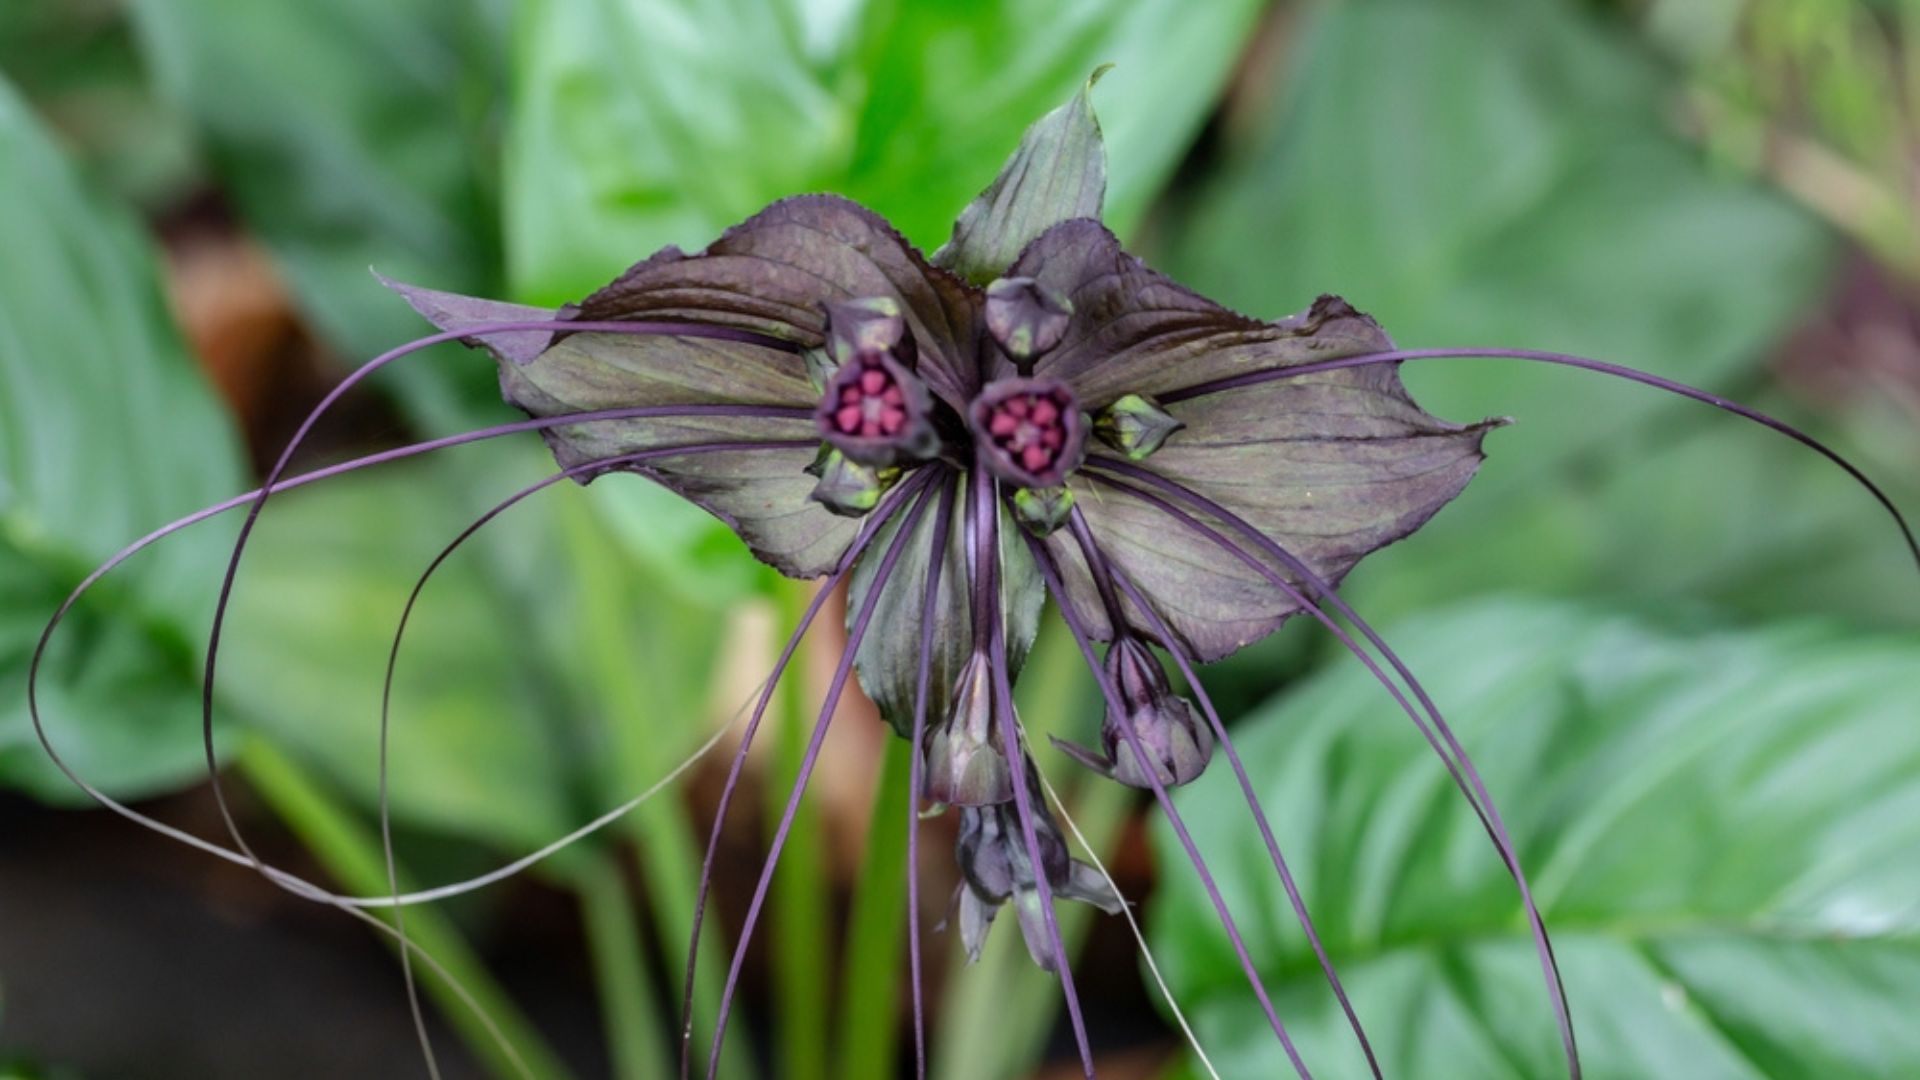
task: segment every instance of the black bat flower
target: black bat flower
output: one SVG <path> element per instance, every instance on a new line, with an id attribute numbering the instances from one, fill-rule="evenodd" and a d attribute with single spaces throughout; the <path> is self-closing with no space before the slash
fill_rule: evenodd
<path id="1" fill-rule="evenodd" d="M 737 339 L 585 330 L 481 342 L 497 356 L 505 398 L 538 419 L 642 406 L 699 410 L 545 429 L 562 467 L 640 472 L 706 508 L 733 528 L 757 556 L 791 577 L 850 579 L 850 654 L 864 688 L 898 732 L 924 751 L 918 788 L 930 801 L 967 808 L 960 849 L 967 948 L 974 953 L 993 907 L 1030 888 L 1021 923 L 1036 961 L 1070 979 L 1051 916 L 1055 893 L 1115 906 L 1069 859 L 1037 788 L 1008 690 L 1033 639 L 1048 590 L 1081 636 L 1110 645 L 1095 669 L 1111 700 L 1098 751 L 1073 748 L 1072 756 L 1122 782 L 1155 791 L 1175 818 L 1164 788 L 1196 778 L 1226 734 L 1211 713 L 1174 694 L 1154 646 L 1204 664 L 1267 635 L 1304 605 L 1297 588 L 1335 583 L 1365 554 L 1410 533 L 1459 493 L 1478 467 L 1486 424 L 1461 428 L 1415 406 L 1391 366 L 1371 366 L 1190 396 L 1209 382 L 1392 348 L 1375 323 L 1332 296 L 1277 324 L 1240 316 L 1188 291 L 1131 257 L 1097 220 L 1105 176 L 1098 130 L 1084 94 L 1036 124 L 994 184 L 962 216 L 950 243 L 926 259 L 876 214 L 837 196 L 802 196 L 775 203 L 695 255 L 665 249 L 566 310 L 540 313 L 399 286 L 418 310 L 447 332 L 530 317 L 589 323 L 689 324 L 738 333 Z M 1287 556 L 1220 539 L 1147 498 L 1151 487 L 1199 502 L 1193 516 L 1215 531 L 1244 521 Z"/>
<path id="2" fill-rule="evenodd" d="M 848 639 L 751 900 L 734 954 L 707 1065 L 711 1077 L 748 943 L 834 710 L 854 673 L 886 719 L 913 747 L 915 799 L 959 808 L 959 937 L 974 955 L 1000 907 L 1012 903 L 1033 960 L 1059 974 L 1087 1074 L 1093 1066 L 1053 905 L 1062 896 L 1116 911 L 1122 902 L 1105 878 L 1068 855 L 1011 693 L 1050 594 L 1102 691 L 1106 710 L 1096 747 L 1062 745 L 1069 757 L 1121 783 L 1151 791 L 1192 861 L 1274 1032 L 1302 1077 L 1309 1076 L 1168 789 L 1198 777 L 1219 753 L 1235 773 L 1297 919 L 1376 1076 L 1381 1072 L 1198 668 L 1264 637 L 1296 613 L 1318 620 L 1366 665 L 1429 741 L 1483 825 L 1520 892 L 1569 1067 L 1577 1079 L 1580 1063 L 1551 945 L 1511 839 L 1486 787 L 1425 689 L 1335 587 L 1364 556 L 1417 530 L 1472 479 L 1494 420 L 1461 427 L 1426 414 L 1407 395 L 1396 369 L 1405 360 L 1495 356 L 1585 368 L 1710 403 L 1786 433 L 1836 461 L 1892 511 L 1919 562 L 1920 548 L 1888 499 L 1849 463 L 1794 428 L 1706 392 L 1596 360 L 1516 350 L 1397 350 L 1375 322 L 1333 296 L 1276 323 L 1232 313 L 1144 266 L 1098 221 L 1106 164 L 1086 90 L 1033 125 L 994 183 L 961 213 L 949 243 L 927 258 L 873 212 L 837 196 L 807 195 L 778 201 L 694 255 L 666 248 L 576 304 L 550 311 L 389 283 L 441 331 L 369 362 L 326 398 L 258 490 L 156 531 L 88 577 L 56 616 L 131 552 L 222 510 L 248 505 L 208 648 L 205 721 L 211 762 L 212 678 L 227 590 L 253 522 L 272 492 L 382 461 L 509 433 L 540 430 L 563 469 L 548 481 L 637 473 L 708 509 L 784 575 L 823 580 L 752 710 L 714 818 L 696 912 L 704 913 L 720 827 L 776 685 L 834 585 L 848 584 Z M 493 353 L 506 399 L 531 417 L 283 480 L 290 456 L 322 413 L 370 372 L 428 345 L 457 338 Z M 237 850 L 195 842 L 317 899 L 353 905 L 258 862 L 228 820 Z M 916 1041 L 924 1074 L 918 923 L 911 935 Z M 700 914 L 695 915 L 683 1004 L 690 1017 Z M 99 801 L 145 820 L 68 773 Z"/>

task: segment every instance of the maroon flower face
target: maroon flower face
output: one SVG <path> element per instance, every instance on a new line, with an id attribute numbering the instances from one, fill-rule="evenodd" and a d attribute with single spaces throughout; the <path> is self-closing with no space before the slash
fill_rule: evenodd
<path id="1" fill-rule="evenodd" d="M 987 386 L 972 405 L 969 417 L 976 443 L 989 467 L 999 478 L 1017 487 L 1041 488 L 1058 486 L 1084 460 L 1086 424 L 1074 395 L 1063 382 L 1047 379 L 1004 379 Z"/>
<path id="2" fill-rule="evenodd" d="M 815 413 L 821 437 L 852 460 L 871 467 L 889 467 L 930 455 L 938 445 L 930 422 L 931 398 L 922 382 L 901 359 L 911 355 L 912 343 L 897 312 L 878 318 L 867 311 L 879 302 L 829 307 L 829 322 L 837 341 L 844 333 L 843 362 L 829 379 Z M 855 322 L 850 329 L 840 325 Z M 856 321 L 847 315 L 863 316 Z"/>

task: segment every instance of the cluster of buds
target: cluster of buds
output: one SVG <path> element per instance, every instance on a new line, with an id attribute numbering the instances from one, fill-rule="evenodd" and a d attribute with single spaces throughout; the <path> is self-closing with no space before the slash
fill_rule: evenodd
<path id="1" fill-rule="evenodd" d="M 963 879 L 958 895 L 958 920 L 961 939 L 970 961 L 978 959 L 988 930 L 1000 907 L 1012 902 L 1031 958 L 1044 970 L 1054 971 L 1055 956 L 1047 930 L 1035 873 L 1014 803 L 1007 801 L 992 805 L 962 807 L 956 852 Z M 1036 767 L 1030 760 L 1025 763 L 1042 869 L 1052 896 L 1090 903 L 1111 915 L 1119 912 L 1125 901 L 1093 867 L 1070 858 L 1066 842 L 1033 781 Z"/>

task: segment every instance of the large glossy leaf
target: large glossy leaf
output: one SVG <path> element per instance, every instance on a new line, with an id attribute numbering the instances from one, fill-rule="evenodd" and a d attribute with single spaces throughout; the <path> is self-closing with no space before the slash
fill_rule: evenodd
<path id="1" fill-rule="evenodd" d="M 928 250 L 945 240 L 960 209 L 991 181 L 1029 123 L 1069 98 L 1100 63 L 1116 63 L 1095 96 L 1112 161 L 1108 214 L 1123 232 L 1130 228 L 1193 138 L 1233 64 L 1260 5 L 1244 0 L 1198 6 L 1166 0 L 1129 4 L 1106 0 L 1064 8 L 1002 0 L 976 4 L 896 4 L 865 0 L 838 4 L 623 0 L 597 4 L 530 0 L 516 29 L 513 68 L 520 91 L 509 132 L 507 186 L 508 246 L 513 282 L 533 299 L 556 303 L 576 298 L 640 256 L 672 242 L 691 249 L 776 198 L 808 190 L 832 190 L 872 205 Z"/>
<path id="2" fill-rule="evenodd" d="M 1590 355 L 1725 389 L 1809 302 L 1824 279 L 1830 241 L 1780 196 L 1712 168 L 1672 131 L 1659 68 L 1574 5 L 1504 0 L 1366 0 L 1320 8 L 1288 53 L 1290 78 L 1233 123 L 1223 169 L 1195 191 L 1184 229 L 1169 230 L 1169 271 L 1209 296 L 1258 315 L 1292 312 L 1321 292 L 1337 292 L 1388 326 L 1402 347 L 1481 345 L 1557 349 Z M 1407 364 L 1403 375 L 1419 401 L 1443 416 L 1511 415 L 1496 461 L 1452 509 L 1411 543 L 1467 561 L 1488 533 L 1513 533 L 1520 523 L 1502 515 L 1539 503 L 1546 491 L 1620 459 L 1639 469 L 1658 458 L 1663 430 L 1702 407 L 1591 375 L 1496 360 Z M 1556 537 L 1540 534 L 1535 549 L 1551 554 Z"/>
<path id="3" fill-rule="evenodd" d="M 366 276 L 370 266 L 403 280 L 474 293 L 497 292 L 499 263 L 495 201 L 497 89 L 503 82 L 502 13 L 498 0 L 347 0 L 318 4 L 260 4 L 246 0 L 174 0 L 131 7 L 162 90 L 202 129 L 219 180 L 254 234 L 266 243 L 298 304 L 346 354 L 366 356 L 413 336 L 417 324 Z M 462 400 L 485 399 L 485 376 L 451 377 L 414 364 L 396 372 L 411 405 L 443 423 L 460 414 Z"/>
<path id="4" fill-rule="evenodd" d="M 188 355 L 164 307 L 152 254 L 125 211 L 85 190 L 11 89 L 0 84 L 0 284 L 0 590 L 0 778 L 46 797 L 79 797 L 45 760 L 30 730 L 25 704 L 26 665 L 40 630 L 66 592 L 89 570 L 139 534 L 242 488 L 237 449 L 227 419 Z M 217 579 L 218 529 L 185 536 L 133 562 L 70 620 L 52 652 L 40 695 L 58 746 L 85 775 L 118 795 L 152 792 L 184 781 L 201 769 L 195 664 L 200 601 Z"/>
<path id="5" fill-rule="evenodd" d="M 1920 1074 L 1920 1030 L 1905 1019 L 1920 990 L 1920 860 L 1920 734 L 1913 693 L 1920 684 L 1920 638 L 1859 636 L 1822 623 L 1739 631 L 1699 625 L 1672 630 L 1639 618 L 1565 605 L 1507 600 L 1431 616 L 1390 635 L 1448 714 L 1501 805 L 1556 939 L 1588 1072 L 1592 1078 L 1884 1078 Z M 1440 1078 L 1564 1076 L 1554 1027 L 1513 888 L 1476 821 L 1422 741 L 1359 667 L 1346 663 L 1240 724 L 1239 745 L 1337 964 L 1390 1074 Z M 1365 1068 L 1297 930 L 1231 777 L 1220 770 L 1181 797 L 1186 812 L 1317 1076 L 1365 1076 Z M 1152 915 L 1158 957 L 1224 1075 L 1280 1075 L 1287 1069 L 1190 872 L 1173 869 Z M 1157 845 L 1170 866 L 1178 851 L 1164 834 Z"/>

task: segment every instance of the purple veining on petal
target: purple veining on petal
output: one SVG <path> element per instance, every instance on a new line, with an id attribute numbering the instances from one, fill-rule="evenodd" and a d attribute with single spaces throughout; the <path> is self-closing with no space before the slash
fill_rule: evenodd
<path id="1" fill-rule="evenodd" d="M 1160 395 L 1163 402 L 1171 403 L 1267 382 L 1372 365 L 1434 359 L 1511 359 L 1577 368 L 1632 381 L 1714 406 L 1769 428 L 1808 447 L 1837 465 L 1861 486 L 1893 517 L 1916 564 L 1920 566 L 1920 540 L 1892 499 L 1859 468 L 1823 442 L 1785 422 L 1720 395 L 1630 367 L 1572 355 L 1532 350 L 1500 349 L 1412 349 L 1361 354 L 1219 379 Z"/>

